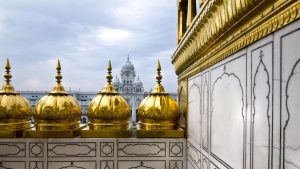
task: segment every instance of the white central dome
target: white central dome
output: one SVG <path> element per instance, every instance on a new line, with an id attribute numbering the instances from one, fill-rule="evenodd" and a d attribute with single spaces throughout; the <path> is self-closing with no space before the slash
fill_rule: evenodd
<path id="1" fill-rule="evenodd" d="M 126 62 L 123 64 L 122 68 L 122 72 L 130 71 L 134 71 L 134 66 L 129 59 L 129 57 L 128 57 Z"/>

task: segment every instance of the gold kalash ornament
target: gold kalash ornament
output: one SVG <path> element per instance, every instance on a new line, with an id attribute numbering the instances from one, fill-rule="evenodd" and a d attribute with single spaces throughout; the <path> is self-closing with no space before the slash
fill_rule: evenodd
<path id="1" fill-rule="evenodd" d="M 130 108 L 125 99 L 117 93 L 112 83 L 112 79 L 113 77 L 111 73 L 112 69 L 111 63 L 109 60 L 107 71 L 108 69 L 107 79 L 107 83 L 104 87 L 102 91 L 90 102 L 87 113 L 89 120 L 88 127 L 81 131 L 81 137 L 96 137 L 105 138 L 109 137 L 113 138 L 120 137 L 131 137 L 131 132 L 129 128 L 131 113 Z"/>
<path id="2" fill-rule="evenodd" d="M 80 129 L 86 126 L 80 124 L 81 110 L 79 105 L 75 98 L 65 92 L 64 88 L 61 84 L 61 78 L 62 80 L 61 71 L 61 67 L 59 59 L 57 65 L 57 66 L 56 84 L 52 90 L 49 94 L 41 98 L 35 107 L 34 114 L 35 126 L 35 130 L 29 130 L 25 131 L 25 137 L 43 137 L 47 138 L 52 137 L 73 137 L 79 135 Z"/>
<path id="3" fill-rule="evenodd" d="M 158 60 L 157 69 L 157 83 L 155 87 L 152 91 L 141 103 L 139 107 L 138 114 L 139 120 L 138 124 L 137 137 L 184 137 L 184 133 L 183 130 L 178 129 L 178 120 L 180 117 L 180 112 L 179 107 L 177 103 L 169 94 L 165 92 L 164 88 L 161 84 L 161 78 L 162 80 L 161 71 L 161 66 Z"/>
<path id="4" fill-rule="evenodd" d="M 32 127 L 30 120 L 30 119 L 32 115 L 32 110 L 30 105 L 28 101 L 18 93 L 16 92 L 15 92 L 14 88 L 10 83 L 12 76 L 10 73 L 10 64 L 8 58 L 5 66 L 6 72 L 4 76 L 6 80 L 6 84 L 4 84 L 1 91 L 0 92 L 0 137 L 4 138 L 4 137 L 8 138 L 21 137 L 23 136 L 23 130 Z"/>

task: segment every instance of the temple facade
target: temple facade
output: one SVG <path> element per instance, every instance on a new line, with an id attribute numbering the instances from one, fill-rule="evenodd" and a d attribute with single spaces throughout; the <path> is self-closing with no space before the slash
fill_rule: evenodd
<path id="1" fill-rule="evenodd" d="M 83 124 L 79 122 L 79 105 L 74 103 L 74 94 L 65 92 L 61 82 L 62 76 L 60 71 L 61 67 L 59 61 L 57 67 L 56 84 L 51 92 L 45 92 L 34 113 L 29 109 L 30 105 L 14 89 L 10 81 L 11 77 L 9 61 L 6 66 L 5 82 L 0 93 L 0 137 L 0 168 L 28 169 L 157 169 L 300 169 L 300 122 L 300 88 L 300 1 L 284 0 L 263 1 L 255 0 L 177 0 L 178 11 L 177 46 L 172 56 L 171 60 L 178 78 L 178 98 L 177 103 L 164 89 L 162 85 L 161 64 L 157 64 L 156 86 L 147 97 L 143 96 L 138 113 L 138 118 L 131 113 L 132 118 L 138 120 L 137 127 L 129 128 L 130 110 L 137 97 L 125 97 L 136 92 L 141 95 L 144 91 L 142 83 L 136 75 L 132 64 L 128 58 L 121 71 L 121 79 L 116 78 L 112 81 L 112 66 L 109 61 L 107 72 L 107 82 L 102 91 L 95 96 L 81 95 L 82 101 L 91 100 L 87 107 L 91 123 Z M 39 94 L 27 95 L 32 101 L 39 100 Z M 36 122 L 32 125 L 29 120 L 32 115 Z"/>
<path id="2" fill-rule="evenodd" d="M 300 64 L 300 1 L 276 0 L 270 1 L 248 0 L 201 0 L 198 7 L 195 0 L 178 0 L 178 21 L 177 46 L 171 59 L 178 77 L 179 91 L 179 102 L 182 113 L 186 114 L 187 162 L 187 169 L 216 169 L 220 168 L 249 169 L 293 169 L 300 168 L 300 137 L 299 133 L 300 127 L 300 116 L 299 112 L 300 104 L 300 78 L 299 74 Z"/>

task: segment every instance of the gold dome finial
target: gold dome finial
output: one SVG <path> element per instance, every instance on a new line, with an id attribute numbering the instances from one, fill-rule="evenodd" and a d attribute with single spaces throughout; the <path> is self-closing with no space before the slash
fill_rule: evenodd
<path id="1" fill-rule="evenodd" d="M 10 73 L 11 65 L 10 67 L 9 59 L 7 59 L 5 67 L 6 71 L 4 72 L 6 72 L 4 76 L 6 82 L 7 83 L 3 85 L 1 92 L 0 90 L 0 130 L 15 130 L 24 129 L 30 127 L 30 118 L 32 114 L 31 106 L 27 100 L 14 90 L 14 88 L 10 83 L 12 76 Z M 0 136 L 1 138 L 1 133 Z"/>
<path id="2" fill-rule="evenodd" d="M 161 66 L 159 61 L 158 60 L 157 67 L 157 78 L 156 76 L 157 83 L 153 90 L 152 91 L 141 103 L 139 107 L 138 113 L 139 121 L 139 128 L 148 130 L 155 129 L 163 130 L 176 129 L 177 127 L 177 121 L 180 117 L 179 108 L 176 102 L 173 98 L 169 96 L 169 94 L 165 92 L 164 88 L 161 84 L 161 78 L 162 80 L 161 71 Z"/>
<path id="3" fill-rule="evenodd" d="M 56 69 L 57 71 L 57 75 L 55 76 L 57 84 L 60 84 L 61 82 L 62 77 L 61 72 L 61 65 L 59 59 L 58 60 Z"/>
<path id="4" fill-rule="evenodd" d="M 108 72 L 106 77 L 107 79 L 107 83 L 99 94 L 90 102 L 87 114 L 89 119 L 89 127 L 92 129 L 114 129 L 112 130 L 127 129 L 128 127 L 131 113 L 130 108 L 125 99 L 117 93 L 112 83 L 113 76 L 112 75 L 112 70 L 111 61 L 109 61 L 107 69 Z"/>
<path id="5" fill-rule="evenodd" d="M 162 80 L 161 71 L 161 67 L 160 62 L 158 59 L 157 68 L 157 77 L 156 77 L 158 85 L 159 84 L 161 84 L 161 78 Z"/>
<path id="6" fill-rule="evenodd" d="M 55 77 L 57 83 L 49 94 L 41 98 L 37 104 L 35 105 L 35 109 L 34 118 L 36 122 L 36 126 L 37 130 L 72 130 L 78 128 L 80 123 L 81 111 L 80 107 L 76 99 L 67 93 L 66 93 L 64 88 L 61 82 L 62 77 L 61 72 L 61 65 L 58 59 L 56 68 L 57 72 Z"/>
<path id="7" fill-rule="evenodd" d="M 111 61 L 109 60 L 107 71 L 108 70 L 107 74 L 108 73 L 106 77 L 107 78 L 107 82 L 110 84 L 111 84 L 113 77 L 111 73 L 112 73 L 112 70 Z"/>
<path id="8" fill-rule="evenodd" d="M 64 87 L 61 85 L 62 79 L 61 71 L 61 67 L 60 60 L 58 59 L 56 68 L 57 72 L 56 76 L 55 76 L 57 84 L 55 85 L 53 89 L 50 93 L 55 93 L 59 94 L 57 93 L 62 94 L 66 94 Z"/>
<path id="9" fill-rule="evenodd" d="M 5 68 L 6 70 L 6 74 L 4 76 L 6 80 L 6 83 L 7 85 L 11 83 L 9 82 L 12 80 L 9 80 L 13 77 L 12 76 L 10 73 L 11 66 L 10 65 L 9 59 L 7 59 Z"/>

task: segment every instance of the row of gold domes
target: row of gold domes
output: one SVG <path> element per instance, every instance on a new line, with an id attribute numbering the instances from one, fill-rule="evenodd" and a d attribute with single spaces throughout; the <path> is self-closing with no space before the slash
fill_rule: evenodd
<path id="1" fill-rule="evenodd" d="M 22 130 L 30 127 L 30 119 L 32 115 L 35 121 L 35 129 L 29 132 L 56 131 L 72 131 L 80 128 L 80 124 L 81 110 L 79 105 L 75 98 L 65 92 L 64 88 L 61 84 L 62 75 L 61 74 L 61 67 L 59 59 L 56 67 L 57 73 L 55 77 L 57 83 L 49 94 L 41 98 L 35 106 L 34 112 L 31 110 L 29 102 L 23 97 L 16 93 L 10 82 L 11 77 L 9 60 L 8 59 L 5 67 L 6 73 L 4 76 L 6 80 L 6 84 L 4 84 L 0 93 L 0 138 L 2 130 Z M 113 131 L 121 131 L 128 130 L 129 126 L 131 113 L 130 108 L 125 99 L 117 93 L 112 84 L 112 68 L 110 60 L 108 66 L 107 83 L 103 89 L 90 103 L 87 114 L 89 118 L 89 126 L 88 130 L 102 131 L 106 130 Z M 138 111 L 139 120 L 139 130 L 177 130 L 177 122 L 180 115 L 178 106 L 175 100 L 166 93 L 161 83 L 162 76 L 160 75 L 161 67 L 158 60 L 157 70 L 158 74 L 156 78 L 157 80 L 157 84 L 151 93 L 142 101 Z M 51 137 L 56 137 L 52 133 Z M 45 134 L 40 135 L 45 136 Z"/>

